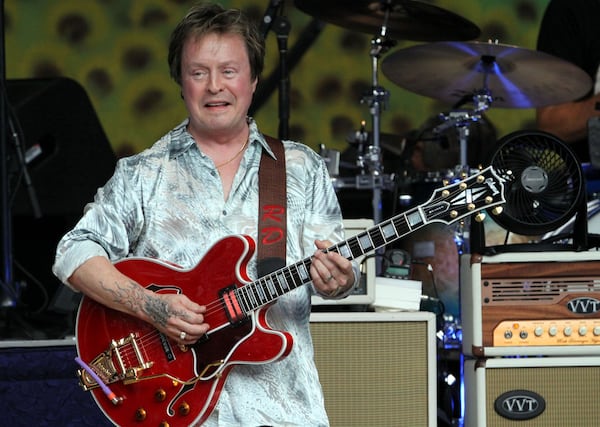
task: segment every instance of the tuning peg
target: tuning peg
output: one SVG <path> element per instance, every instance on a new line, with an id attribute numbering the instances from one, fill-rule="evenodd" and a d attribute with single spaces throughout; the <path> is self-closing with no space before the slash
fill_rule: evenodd
<path id="1" fill-rule="evenodd" d="M 498 206 L 496 207 L 492 210 L 492 213 L 495 215 L 500 215 L 502 213 L 503 209 L 501 206 Z"/>
<path id="2" fill-rule="evenodd" d="M 480 212 L 474 217 L 475 221 L 480 223 L 484 221 L 486 217 L 485 213 Z"/>

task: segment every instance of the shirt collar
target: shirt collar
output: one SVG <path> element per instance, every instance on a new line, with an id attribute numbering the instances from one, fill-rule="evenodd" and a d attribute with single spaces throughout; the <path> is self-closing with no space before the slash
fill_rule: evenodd
<path id="1" fill-rule="evenodd" d="M 174 158 L 187 150 L 191 147 L 195 145 L 195 140 L 187 130 L 187 127 L 189 122 L 189 118 L 187 118 L 171 131 L 170 158 Z M 270 147 L 266 141 L 263 135 L 259 130 L 254 118 L 248 117 L 249 131 L 249 137 L 250 143 L 257 141 L 262 147 L 272 158 L 276 158 Z"/>

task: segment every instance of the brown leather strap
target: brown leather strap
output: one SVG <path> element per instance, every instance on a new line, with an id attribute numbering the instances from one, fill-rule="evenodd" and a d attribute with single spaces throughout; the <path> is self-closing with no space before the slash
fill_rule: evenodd
<path id="1" fill-rule="evenodd" d="M 284 267 L 286 262 L 287 213 L 286 190 L 286 172 L 285 155 L 283 143 L 279 140 L 266 135 L 264 136 L 274 154 L 275 160 L 264 150 L 262 154 L 259 172 L 259 207 L 258 240 L 257 244 L 258 272 L 259 277 Z"/>

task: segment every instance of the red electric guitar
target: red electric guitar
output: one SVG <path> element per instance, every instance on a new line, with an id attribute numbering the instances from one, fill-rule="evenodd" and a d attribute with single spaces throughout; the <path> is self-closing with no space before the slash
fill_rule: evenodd
<path id="1" fill-rule="evenodd" d="M 190 299 L 207 306 L 206 320 L 212 328 L 203 339 L 190 346 L 178 345 L 145 322 L 105 307 L 86 297 L 82 298 L 77 317 L 77 359 L 82 367 L 77 373 L 84 390 L 90 390 L 96 403 L 112 422 L 121 426 L 187 426 L 204 422 L 214 409 L 228 374 L 237 364 L 263 364 L 273 362 L 288 355 L 292 346 L 292 337 L 286 332 L 271 329 L 266 321 L 266 314 L 270 304 L 284 294 L 310 282 L 310 257 L 253 281 L 247 275 L 246 266 L 256 247 L 253 239 L 245 235 L 236 235 L 222 239 L 214 245 L 194 268 L 184 270 L 160 261 L 144 258 L 129 258 L 115 264 L 119 270 L 153 291 L 163 293 L 185 293 Z M 327 249 L 336 252 L 351 260 L 377 249 L 433 222 L 451 223 L 484 209 L 504 204 L 504 186 L 491 166 L 464 180 L 436 190 L 426 203 L 402 213 Z"/>

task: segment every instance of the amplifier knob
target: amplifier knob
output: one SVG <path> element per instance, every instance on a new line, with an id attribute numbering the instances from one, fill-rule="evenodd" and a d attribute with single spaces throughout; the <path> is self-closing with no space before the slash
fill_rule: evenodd
<path id="1" fill-rule="evenodd" d="M 510 330 L 508 330 L 504 332 L 504 338 L 507 339 L 511 339 L 513 336 L 512 331 Z"/>
<path id="2" fill-rule="evenodd" d="M 519 334 L 520 338 L 523 339 L 527 339 L 528 337 L 528 332 L 526 331 L 521 331 Z"/>
<path id="3" fill-rule="evenodd" d="M 565 327 L 565 328 L 563 332 L 565 336 L 571 336 L 572 332 L 572 328 L 569 326 Z"/>
<path id="4" fill-rule="evenodd" d="M 543 335 L 543 328 L 540 326 L 539 326 L 535 328 L 534 332 L 535 336 L 540 337 Z"/>
<path id="5" fill-rule="evenodd" d="M 594 327 L 593 333 L 595 336 L 599 336 L 600 334 L 600 326 L 595 326 L 597 327 Z"/>
<path id="6" fill-rule="evenodd" d="M 557 335 L 558 331 L 556 326 L 551 326 L 548 331 L 549 335 L 553 337 Z"/>
<path id="7" fill-rule="evenodd" d="M 580 336 L 585 336 L 587 333 L 587 327 L 585 326 L 580 326 L 580 327 L 578 331 L 578 332 Z"/>

